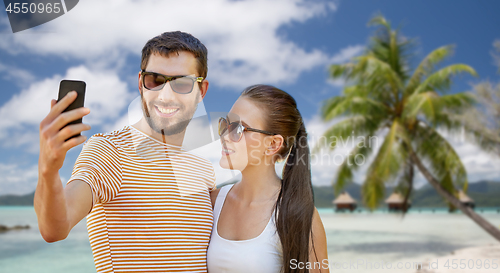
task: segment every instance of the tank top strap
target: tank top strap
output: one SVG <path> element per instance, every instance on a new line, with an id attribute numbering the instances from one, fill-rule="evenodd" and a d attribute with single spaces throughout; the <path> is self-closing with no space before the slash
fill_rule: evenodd
<path id="1" fill-rule="evenodd" d="M 227 194 L 234 184 L 229 184 L 231 185 L 222 186 L 224 187 L 220 188 L 218 195 L 217 195 L 215 204 L 214 209 L 214 226 L 216 226 L 218 221 L 219 216 L 225 200 L 227 195 Z"/>

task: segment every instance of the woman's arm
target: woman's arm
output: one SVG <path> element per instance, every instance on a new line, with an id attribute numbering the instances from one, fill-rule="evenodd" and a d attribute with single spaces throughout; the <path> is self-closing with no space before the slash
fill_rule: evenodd
<path id="1" fill-rule="evenodd" d="M 312 269 L 308 272 L 313 273 L 322 273 L 329 272 L 329 268 L 327 248 L 327 242 L 325 230 L 319 214 L 316 208 L 315 208 L 312 221 L 312 239 L 310 242 L 310 248 L 309 261 L 311 264 Z"/>

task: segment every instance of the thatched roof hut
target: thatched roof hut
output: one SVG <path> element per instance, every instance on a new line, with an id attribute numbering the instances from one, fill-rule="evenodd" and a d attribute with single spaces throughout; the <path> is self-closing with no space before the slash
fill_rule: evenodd
<path id="1" fill-rule="evenodd" d="M 347 210 L 353 211 L 357 206 L 357 201 L 350 196 L 347 192 L 342 192 L 344 193 L 339 194 L 336 199 L 331 202 L 336 205 L 336 209 L 337 211 L 342 210 L 349 209 Z"/>
<path id="2" fill-rule="evenodd" d="M 403 210 L 404 197 L 400 194 L 397 192 L 393 192 L 385 201 L 385 202 L 388 206 L 388 209 L 391 210 Z M 410 208 L 411 206 L 411 202 L 409 199 L 407 203 L 407 208 Z"/>

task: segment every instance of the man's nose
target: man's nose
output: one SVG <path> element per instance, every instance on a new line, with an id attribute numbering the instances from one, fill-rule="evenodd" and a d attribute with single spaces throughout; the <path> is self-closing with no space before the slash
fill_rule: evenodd
<path id="1" fill-rule="evenodd" d="M 159 92 L 158 97 L 159 100 L 164 101 L 169 101 L 174 100 L 175 96 L 175 92 L 172 89 L 170 83 L 170 81 L 166 82 L 162 89 L 161 89 L 156 92 Z"/>

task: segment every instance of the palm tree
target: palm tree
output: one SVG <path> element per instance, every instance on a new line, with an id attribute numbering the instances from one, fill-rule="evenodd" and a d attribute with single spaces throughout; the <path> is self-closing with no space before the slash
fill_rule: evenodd
<path id="1" fill-rule="evenodd" d="M 348 139 L 351 134 L 362 138 L 341 165 L 335 178 L 335 192 L 339 193 L 347 184 L 352 182 L 353 174 L 360 166 L 354 159 L 358 154 L 366 158 L 373 152 L 373 145 L 366 145 L 368 139 L 386 133 L 383 141 L 368 170 L 362 187 L 363 201 L 368 208 L 373 209 L 377 207 L 385 196 L 385 183 L 397 183 L 397 190 L 404 194 L 406 204 L 413 188 L 414 167 L 416 166 L 426 179 L 449 204 L 459 209 L 494 237 L 500 241 L 500 231 L 457 199 L 457 188 L 467 189 L 467 176 L 466 171 L 459 157 L 451 145 L 437 130 L 438 128 L 451 133 L 464 133 L 474 135 L 479 139 L 477 132 L 469 131 L 454 116 L 474 106 L 476 101 L 471 93 L 448 94 L 453 76 L 464 73 L 476 76 L 476 72 L 470 66 L 463 64 L 453 64 L 437 70 L 437 65 L 453 53 L 453 46 L 444 46 L 436 49 L 426 56 L 414 70 L 410 71 L 410 55 L 414 42 L 401 36 L 397 30 L 392 30 L 388 21 L 380 15 L 373 18 L 368 24 L 379 26 L 365 53 L 344 64 L 335 64 L 330 67 L 331 78 L 343 78 L 347 84 L 341 96 L 332 97 L 324 102 L 322 109 L 322 117 L 326 122 L 338 117 L 343 119 L 329 128 L 324 135 L 326 141 L 316 146 L 315 151 L 327 146 L 332 150 L 336 149 L 338 139 Z M 496 145 L 489 140 L 481 139 L 481 147 L 486 148 Z"/>

